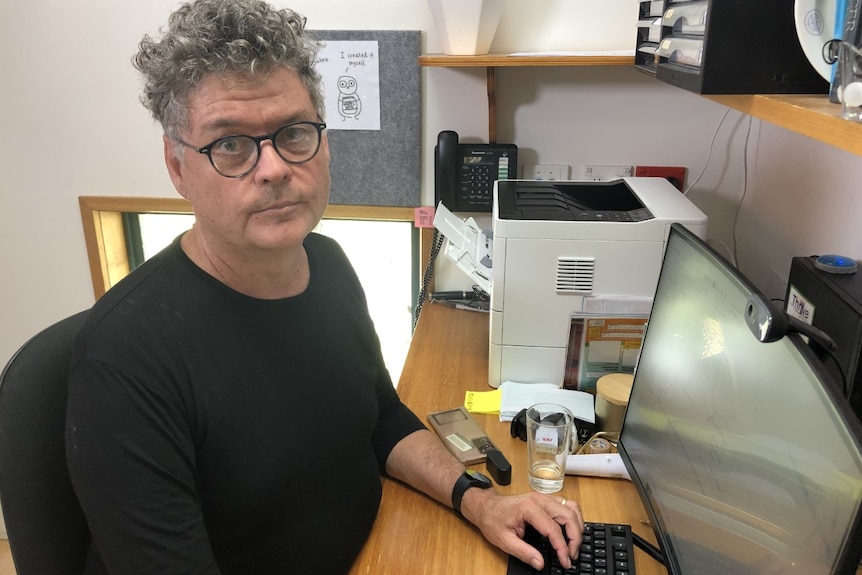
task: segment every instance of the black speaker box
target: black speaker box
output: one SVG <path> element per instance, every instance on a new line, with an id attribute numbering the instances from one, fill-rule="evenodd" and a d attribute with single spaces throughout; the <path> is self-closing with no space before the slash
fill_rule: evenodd
<path id="1" fill-rule="evenodd" d="M 854 411 L 862 420 L 862 272 L 851 274 L 831 274 L 818 269 L 814 265 L 815 257 L 796 257 L 792 259 L 785 306 L 789 313 L 803 315 L 802 319 L 823 331 L 835 341 L 837 347 L 834 359 L 812 342 L 810 345 L 834 379 L 845 387 L 845 393 Z"/>

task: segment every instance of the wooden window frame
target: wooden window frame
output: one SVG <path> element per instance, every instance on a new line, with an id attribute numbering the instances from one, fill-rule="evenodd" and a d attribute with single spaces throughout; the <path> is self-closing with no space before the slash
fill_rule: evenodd
<path id="1" fill-rule="evenodd" d="M 79 196 L 79 205 L 95 298 L 99 299 L 104 293 L 130 272 L 130 266 L 128 258 L 122 220 L 123 213 L 154 213 L 193 214 L 190 202 L 182 198 L 94 196 Z M 324 215 L 324 219 L 344 219 L 351 220 L 415 222 L 415 207 L 401 207 L 345 205 L 329 204 Z M 418 282 L 421 287 L 423 273 L 428 264 L 433 236 L 433 228 L 421 228 L 419 236 L 420 262 Z"/>

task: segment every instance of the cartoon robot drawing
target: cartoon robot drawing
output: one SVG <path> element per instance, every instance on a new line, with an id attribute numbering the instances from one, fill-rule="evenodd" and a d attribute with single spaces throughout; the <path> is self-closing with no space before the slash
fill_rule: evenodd
<path id="1" fill-rule="evenodd" d="M 357 93 L 357 80 L 351 76 L 341 76 L 338 80 L 338 87 L 339 91 L 338 102 L 338 110 L 344 121 L 350 118 L 357 118 L 361 111 L 361 101 Z"/>

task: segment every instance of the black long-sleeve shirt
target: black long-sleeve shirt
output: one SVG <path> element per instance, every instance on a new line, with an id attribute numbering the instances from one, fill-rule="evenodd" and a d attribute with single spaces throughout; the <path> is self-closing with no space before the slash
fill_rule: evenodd
<path id="1" fill-rule="evenodd" d="M 393 445 L 423 425 L 399 400 L 383 362 L 359 280 L 336 242 L 313 233 L 304 241 L 310 264 L 310 284 L 304 293 L 287 299 L 259 300 L 233 291 L 195 266 L 181 250 L 178 239 L 98 300 L 82 332 L 72 364 L 66 436 L 68 462 L 72 479 L 94 537 L 86 574 L 156 574 L 343 573 L 349 570 L 375 519 L 381 493 L 380 476 Z"/>

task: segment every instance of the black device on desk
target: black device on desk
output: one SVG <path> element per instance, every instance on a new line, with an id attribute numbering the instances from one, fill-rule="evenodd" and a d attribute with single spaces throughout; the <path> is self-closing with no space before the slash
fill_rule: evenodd
<path id="1" fill-rule="evenodd" d="M 452 212 L 491 212 L 493 204 L 493 187 L 495 181 L 505 179 L 515 179 L 517 171 L 517 147 L 513 144 L 461 144 L 457 133 L 453 131 L 443 131 L 439 133 L 435 153 L 435 206 L 441 202 Z"/>
<path id="2" fill-rule="evenodd" d="M 752 302 L 767 301 L 742 274 L 683 226 L 672 225 L 651 313 L 617 447 L 649 514 L 670 575 L 750 575 L 768 573 L 855 574 L 862 551 L 862 427 L 841 390 L 796 332 L 770 342 L 763 338 L 784 311 L 759 307 Z"/>
<path id="3" fill-rule="evenodd" d="M 533 528 L 528 526 L 524 540 L 534 546 L 542 553 L 545 563 L 543 570 L 539 571 L 511 556 L 509 560 L 507 575 L 635 575 L 633 544 L 633 534 L 629 525 L 616 525 L 587 522 L 583 533 L 578 559 L 572 562 L 572 567 L 568 569 L 562 567 L 555 551 L 546 538 Z"/>
<path id="4" fill-rule="evenodd" d="M 823 362 L 826 370 L 838 381 L 842 382 L 845 394 L 858 417 L 862 418 L 862 273 L 841 274 L 829 273 L 817 267 L 817 256 L 805 257 L 796 257 L 792 259 L 785 301 L 785 309 L 794 308 L 796 313 L 831 337 L 837 345 L 834 355 L 825 350 L 814 340 L 809 340 L 809 346 Z"/>

